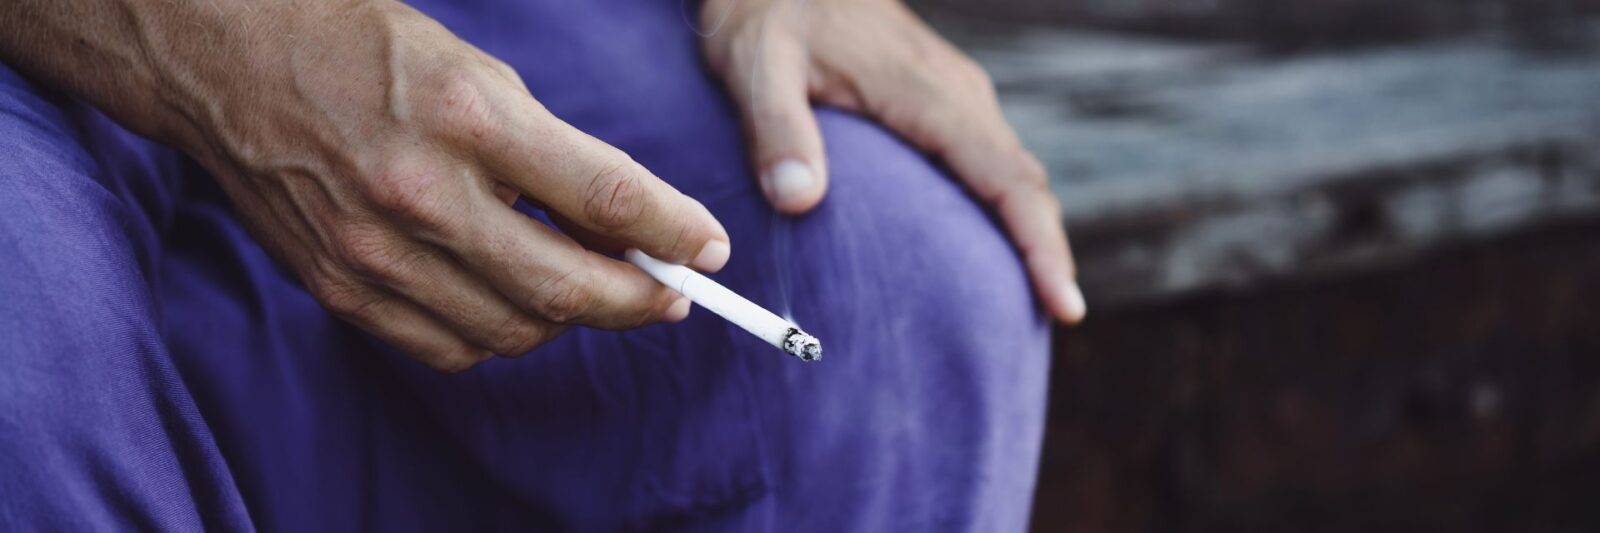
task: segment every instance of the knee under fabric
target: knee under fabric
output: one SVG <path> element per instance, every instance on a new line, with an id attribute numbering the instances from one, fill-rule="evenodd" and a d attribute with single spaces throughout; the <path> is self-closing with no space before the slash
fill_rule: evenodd
<path id="1" fill-rule="evenodd" d="M 808 366 L 770 355 L 771 348 L 703 312 L 680 323 L 616 333 L 579 328 L 521 359 L 496 359 L 461 375 L 443 376 L 422 368 L 329 316 L 249 238 L 227 205 L 189 161 L 119 130 L 95 114 L 0 71 L 0 249 L 0 364 L 0 494 L 0 529 L 248 529 L 609 529 L 721 524 L 744 529 L 826 530 L 1021 529 L 1026 523 L 1043 423 L 1048 334 L 1014 252 L 986 214 L 931 161 L 869 121 L 843 112 L 819 111 L 832 174 L 829 197 L 805 218 L 776 217 L 765 203 L 751 174 L 739 125 L 720 89 L 700 68 L 697 44 L 672 2 L 440 2 L 412 3 L 523 72 L 533 91 L 554 114 L 621 149 L 711 210 L 731 232 L 734 258 L 716 280 L 828 340 L 828 359 Z"/>

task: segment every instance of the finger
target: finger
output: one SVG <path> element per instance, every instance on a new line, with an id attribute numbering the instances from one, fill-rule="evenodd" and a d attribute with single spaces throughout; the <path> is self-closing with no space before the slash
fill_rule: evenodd
<path id="1" fill-rule="evenodd" d="M 1087 313 L 1085 300 L 1075 280 L 1075 267 L 1062 223 L 1058 202 L 1047 186 L 1041 187 L 1030 183 L 1011 186 L 994 198 L 992 203 L 1022 255 L 1036 291 L 1051 314 L 1066 323 L 1073 324 L 1080 322 Z"/>
<path id="2" fill-rule="evenodd" d="M 1042 165 L 1022 148 L 1009 128 L 997 117 L 983 117 L 986 122 L 1000 125 L 989 128 L 950 128 L 935 137 L 940 146 L 934 150 L 943 155 L 950 167 L 982 198 L 994 208 L 1023 256 L 1036 290 L 1051 314 L 1067 323 L 1079 323 L 1087 313 L 1085 300 L 1075 278 L 1076 272 L 1064 228 L 1058 201 L 1049 187 L 1047 174 Z"/>
<path id="3" fill-rule="evenodd" d="M 565 218 L 560 213 L 546 212 L 548 218 L 563 235 L 575 241 L 585 248 L 618 257 L 622 255 L 628 247 L 626 243 L 617 240 L 588 230 Z"/>
<path id="4" fill-rule="evenodd" d="M 589 251 L 571 239 L 516 211 L 495 203 L 493 197 L 478 195 L 469 200 L 474 217 L 436 243 L 447 250 L 519 309 L 557 324 L 581 324 L 604 329 L 628 329 L 661 321 L 675 322 L 683 319 L 688 311 L 686 300 L 632 266 Z"/>
<path id="5" fill-rule="evenodd" d="M 471 134 L 461 137 L 499 180 L 589 230 L 614 238 L 671 262 L 690 265 L 702 271 L 717 271 L 727 262 L 731 249 L 726 231 L 703 205 L 676 190 L 619 150 L 580 131 L 550 114 L 525 92 L 492 87 L 488 89 L 461 89 L 454 92 L 480 91 L 454 100 L 482 99 L 478 104 L 456 104 L 467 108 L 485 107 L 490 113 L 446 113 L 446 116 L 482 116 L 487 118 L 453 119 L 468 123 L 445 126 Z"/>
<path id="6" fill-rule="evenodd" d="M 341 229 L 340 237 L 346 264 L 363 278 L 413 302 L 468 342 L 499 354 L 518 355 L 528 351 L 561 333 L 563 328 L 549 321 L 527 315 L 482 280 L 469 272 L 438 248 L 383 230 L 351 226 Z M 497 204 L 496 209 L 510 210 Z"/>
<path id="7" fill-rule="evenodd" d="M 987 76 L 969 60 L 958 58 L 965 83 L 930 83 L 924 72 L 919 80 L 908 80 L 893 90 L 900 94 L 891 99 L 881 94 L 871 100 L 896 104 L 882 118 L 918 146 L 943 158 L 953 172 L 998 214 L 1022 255 L 1037 293 L 1050 314 L 1068 323 L 1079 323 L 1087 313 L 1086 304 L 1075 278 L 1076 272 L 1062 222 L 1059 204 L 1049 187 L 1046 170 L 1025 148 L 1004 118 Z"/>
<path id="8" fill-rule="evenodd" d="M 731 61 L 740 67 L 732 69 L 727 78 L 730 91 L 742 112 L 744 125 L 751 142 L 751 151 L 764 195 L 778 211 L 789 214 L 803 213 L 815 207 L 825 195 L 827 184 L 826 164 L 822 138 L 808 94 L 808 65 L 803 48 L 793 39 L 771 38 L 764 40 L 747 53 L 735 52 Z"/>
<path id="9" fill-rule="evenodd" d="M 444 325 L 413 304 L 382 291 L 353 282 L 343 282 L 336 285 L 325 284 L 321 287 L 312 287 L 319 301 L 340 318 L 355 325 L 395 348 L 439 371 L 452 373 L 462 371 L 492 356 L 491 352 L 467 342 Z"/>

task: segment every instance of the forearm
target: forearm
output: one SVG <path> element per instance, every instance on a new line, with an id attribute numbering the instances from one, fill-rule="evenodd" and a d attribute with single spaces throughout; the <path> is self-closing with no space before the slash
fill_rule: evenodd
<path id="1" fill-rule="evenodd" d="M 307 2 L 290 0 L 12 0 L 0 3 L 0 59 L 36 81 L 85 99 L 133 131 L 194 150 L 207 145 L 209 133 L 230 130 L 229 120 L 242 120 L 274 103 L 260 96 L 294 94 L 305 84 L 293 74 L 314 70 L 291 68 L 316 61 L 319 47 L 360 45 L 354 37 L 338 32 L 339 23 L 363 16 L 389 2 Z"/>
<path id="2" fill-rule="evenodd" d="M 148 135 L 165 136 L 170 134 L 162 119 L 173 115 L 171 91 L 156 62 L 174 55 L 193 55 L 198 47 L 172 43 L 167 28 L 183 25 L 176 22 L 186 16 L 209 16 L 193 10 L 190 2 L 150 2 L 139 0 L 15 0 L 0 4 L 0 58 L 37 81 L 78 96 L 105 109 L 118 120 Z M 206 28 L 194 27 L 196 41 L 205 39 Z"/>

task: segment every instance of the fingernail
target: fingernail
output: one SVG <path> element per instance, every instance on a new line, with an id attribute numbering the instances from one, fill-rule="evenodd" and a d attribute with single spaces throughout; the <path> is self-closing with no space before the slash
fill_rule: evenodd
<path id="1" fill-rule="evenodd" d="M 1086 301 L 1079 285 L 1075 282 L 1069 282 L 1063 290 L 1062 299 L 1069 322 L 1076 323 L 1084 319 L 1087 312 Z"/>
<path id="2" fill-rule="evenodd" d="M 685 297 L 679 297 L 666 311 L 663 316 L 664 321 L 673 323 L 682 321 L 689 315 L 691 307 L 691 303 L 689 299 Z"/>
<path id="3" fill-rule="evenodd" d="M 706 243 L 691 264 L 695 269 L 705 272 L 714 272 L 720 270 L 729 259 L 731 250 L 728 243 L 717 240 L 711 240 Z"/>
<path id="4" fill-rule="evenodd" d="M 816 179 L 809 166 L 798 160 L 791 159 L 781 161 L 773 166 L 762 176 L 763 186 L 774 204 L 790 204 L 801 201 L 811 194 L 816 185 Z"/>

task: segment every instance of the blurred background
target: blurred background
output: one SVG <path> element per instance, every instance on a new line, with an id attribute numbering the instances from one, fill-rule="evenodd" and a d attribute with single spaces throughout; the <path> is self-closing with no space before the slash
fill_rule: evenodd
<path id="1" fill-rule="evenodd" d="M 1052 171 L 1093 311 L 1084 327 L 1060 331 L 1034 528 L 1043 531 L 1446 529 L 1457 531 L 1600 531 L 1600 174 L 1600 0 L 922 0 L 914 3 L 938 28 L 991 69 L 1009 117 Z"/>

